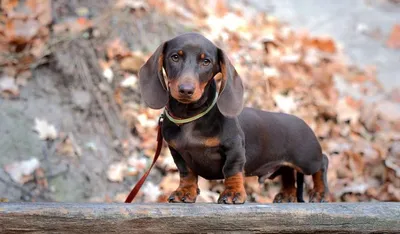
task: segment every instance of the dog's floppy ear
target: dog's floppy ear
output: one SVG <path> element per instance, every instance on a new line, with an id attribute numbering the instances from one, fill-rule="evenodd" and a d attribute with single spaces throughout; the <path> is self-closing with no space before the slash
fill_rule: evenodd
<path id="1" fill-rule="evenodd" d="M 234 117 L 240 114 L 243 108 L 244 101 L 243 99 L 244 89 L 242 81 L 239 75 L 229 60 L 226 54 L 220 49 L 218 49 L 218 53 L 219 63 L 222 75 L 222 79 L 219 92 L 220 95 L 217 101 L 217 105 L 220 112 L 225 116 L 230 117 Z"/>
<path id="2" fill-rule="evenodd" d="M 139 77 L 140 89 L 141 95 L 144 101 L 150 108 L 155 109 L 159 109 L 163 107 L 167 104 L 168 98 L 168 92 L 165 86 L 165 83 L 163 75 L 163 70 L 164 48 L 166 43 L 162 43 L 156 50 L 152 55 L 140 69 L 139 73 Z"/>

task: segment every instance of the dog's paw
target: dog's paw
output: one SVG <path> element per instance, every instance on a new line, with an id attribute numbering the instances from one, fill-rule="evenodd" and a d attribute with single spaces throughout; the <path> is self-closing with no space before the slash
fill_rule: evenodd
<path id="1" fill-rule="evenodd" d="M 192 186 L 188 187 L 180 187 L 176 190 L 169 196 L 168 201 L 171 203 L 195 203 L 198 194 L 199 195 L 200 194 L 200 190 L 195 186 Z"/>
<path id="2" fill-rule="evenodd" d="M 273 203 L 290 203 L 297 202 L 296 191 L 294 190 L 292 191 L 282 191 L 276 195 L 273 201 Z"/>
<path id="3" fill-rule="evenodd" d="M 247 199 L 247 195 L 245 190 L 244 187 L 243 188 L 237 189 L 225 189 L 221 194 L 218 200 L 218 203 L 221 204 L 241 204 L 245 203 L 246 199 Z"/>
<path id="4" fill-rule="evenodd" d="M 326 197 L 324 192 L 320 192 L 312 191 L 309 197 L 309 203 L 319 203 L 328 202 L 327 198 Z"/>

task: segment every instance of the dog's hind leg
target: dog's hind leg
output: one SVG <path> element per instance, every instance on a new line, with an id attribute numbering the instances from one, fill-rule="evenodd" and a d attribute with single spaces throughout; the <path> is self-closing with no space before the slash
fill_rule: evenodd
<path id="1" fill-rule="evenodd" d="M 324 154 L 323 155 L 323 161 L 321 169 L 312 175 L 314 186 L 311 193 L 309 198 L 309 202 L 327 202 L 326 197 L 328 195 L 329 191 L 327 181 L 327 171 L 329 163 L 328 157 Z"/>
<path id="2" fill-rule="evenodd" d="M 295 184 L 295 173 L 294 175 L 295 170 L 294 169 L 290 167 L 284 166 L 279 169 L 279 174 L 280 172 L 282 182 L 282 186 L 281 190 L 275 197 L 273 201 L 275 203 L 296 202 L 297 198 Z"/>
<path id="3" fill-rule="evenodd" d="M 302 203 L 304 203 L 303 195 L 304 179 L 304 174 L 300 172 L 297 172 L 296 177 L 296 183 L 297 187 L 296 190 L 297 202 Z"/>

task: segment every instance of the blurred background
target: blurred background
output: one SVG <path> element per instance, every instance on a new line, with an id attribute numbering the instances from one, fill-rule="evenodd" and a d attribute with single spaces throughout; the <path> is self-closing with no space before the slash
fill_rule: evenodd
<path id="1" fill-rule="evenodd" d="M 140 67 L 161 42 L 185 32 L 200 32 L 225 50 L 241 76 L 246 87 L 245 99 L 246 105 L 266 110 L 290 113 L 303 118 L 314 130 L 330 160 L 328 179 L 331 201 L 400 201 L 400 0 L 338 0 L 334 1 L 292 0 L 245 1 L 241 0 L 147 0 L 1 0 L 0 11 L 0 201 L 123 202 L 129 192 L 151 162 L 156 145 L 156 123 L 161 110 L 147 109 L 140 99 L 137 74 Z M 179 176 L 170 154 L 165 145 L 162 154 L 135 202 L 165 202 L 169 195 L 179 185 Z M 255 177 L 245 179 L 249 202 L 270 202 L 280 189 L 279 178 L 260 185 Z M 215 202 L 223 186 L 222 181 L 199 180 L 201 192 L 198 202 Z M 312 185 L 311 179 L 307 177 L 305 199 Z"/>

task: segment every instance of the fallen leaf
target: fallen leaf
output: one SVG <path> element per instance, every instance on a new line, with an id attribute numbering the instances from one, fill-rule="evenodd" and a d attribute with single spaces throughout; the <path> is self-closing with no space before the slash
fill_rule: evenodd
<path id="1" fill-rule="evenodd" d="M 45 172 L 43 168 L 37 168 L 34 172 L 34 177 L 37 185 L 38 184 L 41 188 L 45 189 L 48 189 L 48 183 L 47 178 L 45 174 Z"/>
<path id="2" fill-rule="evenodd" d="M 126 78 L 121 81 L 120 85 L 125 88 L 127 88 L 136 89 L 137 87 L 138 78 L 137 76 L 132 74 L 132 75 L 127 76 Z"/>
<path id="3" fill-rule="evenodd" d="M 124 179 L 125 174 L 128 168 L 126 163 L 122 162 L 117 162 L 110 165 L 107 171 L 107 178 L 112 182 L 122 182 Z"/>
<path id="4" fill-rule="evenodd" d="M 35 118 L 35 122 L 34 131 L 36 131 L 38 134 L 40 139 L 43 140 L 52 140 L 56 139 L 58 135 L 57 131 L 54 126 L 54 125 L 49 124 L 46 120 L 42 120 L 37 118 Z"/>
<path id="5" fill-rule="evenodd" d="M 34 40 L 32 44 L 32 48 L 31 51 L 30 51 L 33 56 L 38 59 L 42 57 L 44 53 L 45 49 L 46 46 L 45 41 L 38 39 L 36 40 Z"/>
<path id="6" fill-rule="evenodd" d="M 272 96 L 277 105 L 279 109 L 285 113 L 292 113 L 292 111 L 296 109 L 297 106 L 292 96 L 286 96 L 279 94 L 277 94 Z"/>
<path id="7" fill-rule="evenodd" d="M 336 110 L 338 115 L 338 121 L 343 122 L 350 121 L 350 123 L 355 123 L 359 120 L 360 116 L 360 112 L 356 107 L 355 105 L 352 105 L 352 98 L 348 97 L 347 98 L 343 98 L 339 100 L 336 106 Z"/>
<path id="8" fill-rule="evenodd" d="M 286 54 L 288 55 L 284 55 L 280 57 L 280 61 L 283 63 L 295 63 L 299 62 L 300 58 L 301 58 L 300 54 Z"/>
<path id="9" fill-rule="evenodd" d="M 141 126 L 148 128 L 152 128 L 156 127 L 158 123 L 156 119 L 149 119 L 149 117 L 145 114 L 141 114 L 137 116 L 137 120 L 138 120 Z"/>
<path id="10" fill-rule="evenodd" d="M 65 32 L 68 30 L 69 26 L 68 22 L 60 22 L 62 23 L 57 23 L 52 25 L 53 32 L 56 34 L 60 33 Z"/>
<path id="11" fill-rule="evenodd" d="M 307 50 L 304 60 L 304 63 L 310 66 L 314 66 L 318 64 L 319 63 L 321 59 L 319 54 L 317 50 L 313 48 Z"/>
<path id="12" fill-rule="evenodd" d="M 400 188 L 396 188 L 393 184 L 389 184 L 388 187 L 388 193 L 392 194 L 394 197 L 396 201 L 400 200 Z"/>
<path id="13" fill-rule="evenodd" d="M 80 17 L 75 20 L 68 23 L 68 30 L 72 33 L 76 33 L 84 31 L 92 27 L 92 21 L 84 17 Z"/>
<path id="14" fill-rule="evenodd" d="M 319 37 L 321 38 L 313 38 L 309 40 L 305 43 L 306 46 L 310 46 L 318 49 L 318 50 L 330 53 L 336 53 L 337 51 L 336 45 L 335 45 L 334 41 L 330 38 L 325 38 Z"/>
<path id="15" fill-rule="evenodd" d="M 390 92 L 390 96 L 391 100 L 397 103 L 400 103 L 400 87 L 399 87 L 392 89 L 392 91 Z"/>
<path id="16" fill-rule="evenodd" d="M 6 198 L 0 197 L 0 202 L 4 202 L 2 203 L 6 202 L 8 202 L 10 201 Z"/>
<path id="17" fill-rule="evenodd" d="M 158 164 L 161 169 L 162 167 L 164 171 L 169 172 L 176 171 L 177 169 L 176 165 L 170 152 L 170 150 L 164 150 L 167 152 L 164 152 L 163 156 L 159 162 Z"/>
<path id="18" fill-rule="evenodd" d="M 25 21 L 17 19 L 13 19 L 15 20 L 10 20 L 6 23 L 5 34 L 6 37 L 9 43 L 10 42 L 19 44 L 23 44 L 27 43 L 32 40 L 35 35 L 39 32 L 40 26 L 39 22 L 35 20 L 29 20 Z"/>
<path id="19" fill-rule="evenodd" d="M 136 175 L 140 172 L 144 170 L 147 166 L 148 159 L 147 161 L 147 159 L 143 157 L 139 158 L 135 155 L 128 158 L 127 162 L 128 166 L 127 170 L 127 174 L 131 176 Z"/>
<path id="20" fill-rule="evenodd" d="M 71 157 L 76 156 L 80 157 L 82 154 L 82 150 L 76 142 L 75 138 L 73 137 L 72 133 L 68 133 L 64 139 L 62 141 L 57 147 L 57 153 Z"/>
<path id="21" fill-rule="evenodd" d="M 113 59 L 116 57 L 125 57 L 131 54 L 126 45 L 121 39 L 117 38 L 117 39 L 111 41 L 107 43 L 106 48 L 106 52 L 108 59 Z"/>
<path id="22" fill-rule="evenodd" d="M 166 174 L 168 175 L 164 176 L 159 185 L 165 195 L 169 196 L 170 194 L 178 188 L 180 180 L 179 173 L 168 173 Z"/>
<path id="23" fill-rule="evenodd" d="M 146 182 L 142 189 L 144 202 L 155 202 L 157 201 L 159 197 L 162 193 L 159 187 L 159 186 L 156 185 L 149 181 L 150 182 Z"/>
<path id="24" fill-rule="evenodd" d="M 102 73 L 103 77 L 107 80 L 108 83 L 112 83 L 114 76 L 114 74 L 110 66 L 111 66 L 111 64 L 105 61 L 101 60 L 98 62 L 100 63 L 100 67 L 103 69 Z"/>
<path id="25" fill-rule="evenodd" d="M 38 19 L 41 25 L 46 25 L 46 26 L 50 24 L 52 20 L 52 13 L 51 4 L 51 0 L 41 0 L 39 1 L 35 1 L 36 12 L 39 14 Z"/>
<path id="26" fill-rule="evenodd" d="M 116 87 L 114 90 L 113 97 L 115 101 L 118 106 L 122 107 L 124 103 L 123 100 L 123 91 L 121 87 Z"/>
<path id="27" fill-rule="evenodd" d="M 24 177 L 31 176 L 33 172 L 40 167 L 40 163 L 38 159 L 36 158 L 31 158 L 31 159 L 12 163 L 7 165 L 5 165 L 4 169 L 10 176 L 14 181 L 20 184 L 24 184 L 27 181 L 31 179 L 31 177 L 28 180 Z"/>
<path id="28" fill-rule="evenodd" d="M 126 57 L 121 60 L 120 65 L 122 70 L 130 72 L 135 72 L 139 71 L 140 67 L 142 66 L 144 62 L 142 58 L 134 56 L 132 57 Z"/>
<path id="29" fill-rule="evenodd" d="M 32 76 L 32 74 L 30 70 L 25 70 L 27 71 L 20 72 L 17 76 L 16 81 L 17 85 L 25 86 L 27 82 L 27 80 L 31 78 Z"/>
<path id="30" fill-rule="evenodd" d="M 205 179 L 201 177 L 199 177 L 198 180 L 198 186 L 200 190 L 200 194 L 198 196 L 196 201 L 198 202 L 215 203 L 216 203 L 219 197 L 219 193 L 209 190 L 211 189 L 211 185 L 210 181 Z"/>
<path id="31" fill-rule="evenodd" d="M 381 118 L 387 121 L 392 122 L 399 121 L 400 119 L 400 103 L 393 102 L 389 101 L 382 101 L 378 103 L 377 102 L 375 109 L 376 114 Z"/>
<path id="32" fill-rule="evenodd" d="M 129 8 L 133 10 L 147 10 L 148 8 L 148 4 L 145 2 L 141 0 L 118 0 L 118 1 L 115 5 L 116 8 L 120 9 L 124 9 Z"/>
<path id="33" fill-rule="evenodd" d="M 18 0 L 4 0 L 6 1 L 2 1 L 0 7 L 6 12 L 10 12 L 14 11 L 14 9 L 18 6 L 19 2 Z"/>
<path id="34" fill-rule="evenodd" d="M 400 24 L 397 24 L 393 26 L 392 30 L 388 39 L 386 43 L 389 48 L 398 49 L 400 48 Z"/>
<path id="35" fill-rule="evenodd" d="M 389 168 L 390 168 L 395 171 L 396 175 L 396 176 L 400 178 L 400 157 L 390 156 L 385 160 L 385 165 Z"/>
<path id="36" fill-rule="evenodd" d="M 280 72 L 274 67 L 265 67 L 263 70 L 265 77 L 269 78 L 272 77 L 278 77 L 280 76 Z M 220 74 L 219 72 L 218 74 Z"/>
<path id="37" fill-rule="evenodd" d="M 17 84 L 15 83 L 15 79 L 12 77 L 6 76 L 4 76 L 0 78 L 0 93 L 5 94 L 9 94 L 13 96 L 13 97 L 18 96 L 19 96 L 19 88 Z"/>

